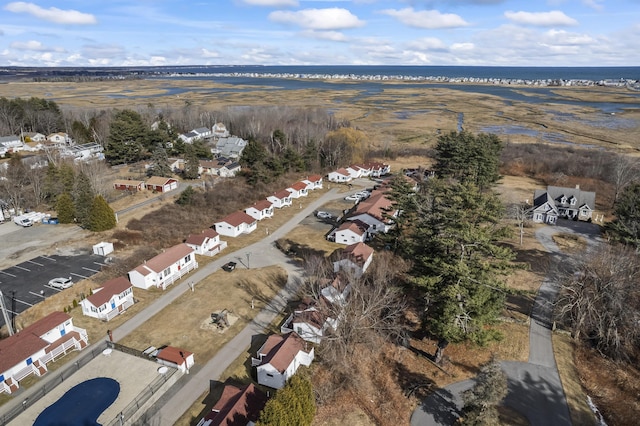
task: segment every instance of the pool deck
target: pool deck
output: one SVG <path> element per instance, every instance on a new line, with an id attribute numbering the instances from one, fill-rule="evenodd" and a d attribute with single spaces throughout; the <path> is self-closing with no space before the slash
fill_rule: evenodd
<path id="1" fill-rule="evenodd" d="M 40 413 L 55 402 L 74 386 L 87 380 L 99 377 L 107 377 L 116 380 L 120 385 L 120 392 L 113 404 L 102 413 L 98 419 L 98 423 L 107 424 L 111 421 L 152 382 L 159 376 L 158 369 L 161 365 L 153 361 L 133 356 L 114 350 L 108 356 L 99 355 L 65 381 L 11 421 L 9 425 L 20 425 L 33 424 Z"/>

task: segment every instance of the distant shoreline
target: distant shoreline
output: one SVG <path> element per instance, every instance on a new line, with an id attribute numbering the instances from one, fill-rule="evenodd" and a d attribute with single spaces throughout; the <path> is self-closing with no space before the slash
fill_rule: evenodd
<path id="1" fill-rule="evenodd" d="M 584 79 L 531 79 L 484 77 L 459 77 L 437 76 L 391 75 L 376 75 L 297 73 L 258 73 L 252 72 L 214 73 L 210 72 L 204 73 L 184 73 L 168 72 L 166 73 L 155 73 L 152 77 L 181 78 L 198 77 L 253 78 L 298 79 L 353 81 L 374 81 L 381 82 L 386 81 L 429 82 L 434 83 L 466 84 L 518 85 L 546 87 L 577 87 L 592 86 L 615 87 L 624 87 L 635 90 L 640 90 L 640 81 L 625 78 L 596 80 Z"/>
<path id="2" fill-rule="evenodd" d="M 371 65 L 349 66 L 275 66 L 247 65 L 217 66 L 196 65 L 192 66 L 114 67 L 0 67 L 0 81 L 73 82 L 168 78 L 178 79 L 205 78 L 284 79 L 367 82 L 423 82 L 432 83 L 546 87 L 577 87 L 592 86 L 626 88 L 640 91 L 640 67 L 512 67 L 478 66 L 377 66 Z"/>

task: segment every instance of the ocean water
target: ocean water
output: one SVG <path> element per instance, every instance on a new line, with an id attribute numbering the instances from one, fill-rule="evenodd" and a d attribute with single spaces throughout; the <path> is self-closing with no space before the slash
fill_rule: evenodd
<path id="1" fill-rule="evenodd" d="M 439 76 L 451 78 L 487 78 L 537 80 L 557 79 L 566 80 L 589 80 L 593 81 L 622 79 L 640 81 L 640 67 L 506 67 L 484 66 L 328 66 L 193 66 L 140 68 L 144 72 L 177 73 L 227 73 L 286 74 L 323 74 L 365 76 L 388 76 L 435 77 Z"/>

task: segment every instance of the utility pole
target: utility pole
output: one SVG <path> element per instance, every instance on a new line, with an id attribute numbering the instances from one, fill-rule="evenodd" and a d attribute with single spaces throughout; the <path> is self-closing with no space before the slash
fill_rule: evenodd
<path id="1" fill-rule="evenodd" d="M 8 330 L 9 336 L 12 336 L 14 333 L 11 320 L 10 320 L 7 309 L 5 304 L 4 297 L 4 296 L 1 290 L 0 293 L 0 309 L 2 312 L 3 318 Z"/>

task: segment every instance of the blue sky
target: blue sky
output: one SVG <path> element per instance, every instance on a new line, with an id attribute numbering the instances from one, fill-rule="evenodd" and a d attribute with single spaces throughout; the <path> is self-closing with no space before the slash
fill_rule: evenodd
<path id="1" fill-rule="evenodd" d="M 413 65 L 585 66 L 640 66 L 640 0 L 273 0 L 102 0 L 49 1 L 37 0 L 33 2 L 0 2 L 0 65 L 33 66 L 103 66 L 260 64 L 265 65 L 362 65 L 366 64 Z"/>

